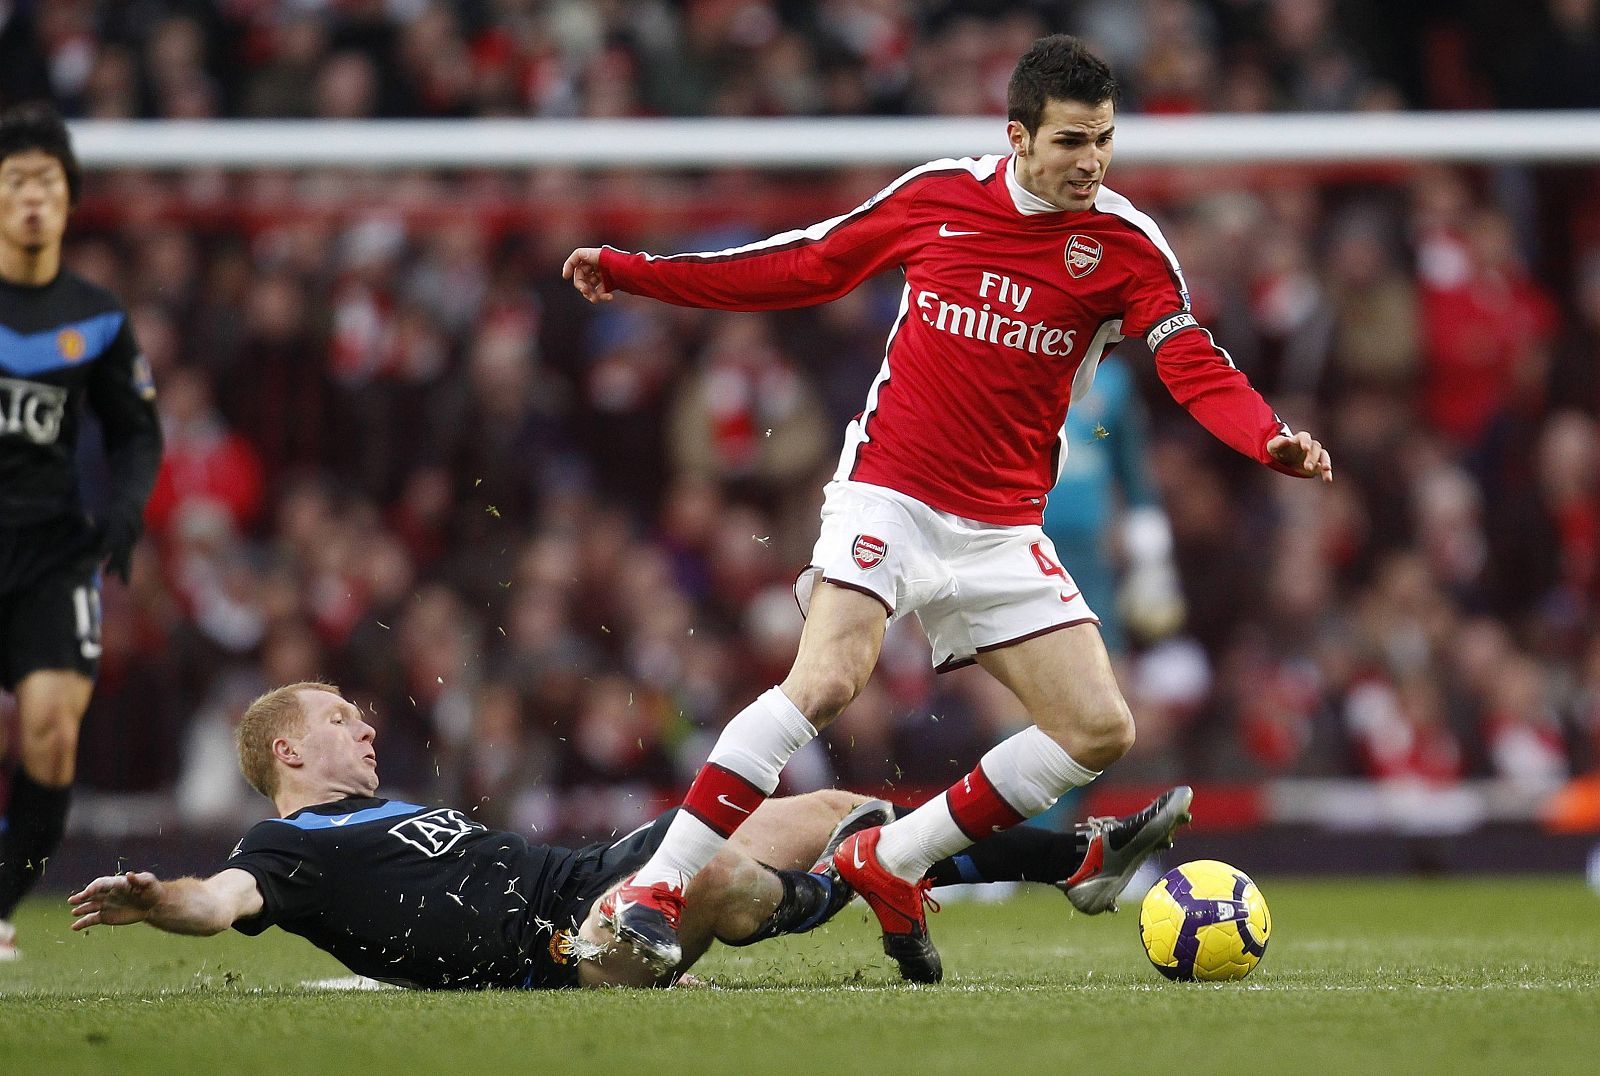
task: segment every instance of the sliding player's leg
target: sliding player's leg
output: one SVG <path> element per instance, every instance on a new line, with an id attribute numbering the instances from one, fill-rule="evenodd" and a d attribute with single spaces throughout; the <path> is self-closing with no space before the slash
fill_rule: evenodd
<path id="1" fill-rule="evenodd" d="M 881 648 L 888 612 L 880 598 L 824 582 L 817 584 L 793 668 L 783 683 L 765 693 L 728 723 L 692 785 L 659 850 L 621 889 L 609 926 L 662 974 L 681 963 L 684 952 L 677 935 L 687 886 L 774 791 L 784 764 L 855 698 L 868 680 Z"/>
<path id="2" fill-rule="evenodd" d="M 1020 881 L 1048 884 L 1062 890 L 1077 909 L 1092 914 L 1115 908 L 1115 899 L 1139 868 L 1154 852 L 1171 847 L 1177 827 L 1188 821 L 1193 795 L 1187 785 L 1165 790 L 1141 811 L 1119 817 L 1090 817 L 1067 833 L 1020 825 L 982 839 L 957 854 L 932 864 L 926 876 L 935 886 Z M 910 813 L 909 809 L 897 808 L 897 814 Z"/>
<path id="3" fill-rule="evenodd" d="M 753 811 L 752 816 L 687 886 L 677 937 L 683 956 L 674 968 L 663 974 L 632 945 L 618 945 L 612 924 L 623 883 L 617 883 L 595 903 L 578 932 L 588 951 L 578 970 L 582 985 L 652 985 L 687 970 L 717 939 L 732 945 L 745 945 L 785 934 L 806 932 L 820 926 L 848 902 L 851 892 L 835 880 L 809 870 L 851 833 L 885 822 L 893 811 L 887 803 L 839 790 L 823 790 L 802 795 L 766 801 Z M 629 836 L 647 850 L 650 832 Z"/>

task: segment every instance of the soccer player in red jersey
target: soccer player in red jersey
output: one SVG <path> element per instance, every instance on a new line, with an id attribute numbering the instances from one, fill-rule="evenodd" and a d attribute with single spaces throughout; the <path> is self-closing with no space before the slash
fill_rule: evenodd
<path id="1" fill-rule="evenodd" d="M 786 760 L 857 697 L 876 663 L 888 619 L 916 612 L 941 670 L 976 662 L 1016 693 L 1035 724 L 991 749 L 965 778 L 915 812 L 844 842 L 831 868 L 867 899 L 883 926 L 885 948 L 908 980 L 936 982 L 943 972 L 926 930 L 921 880 L 930 863 L 1046 810 L 1063 792 L 1090 782 L 1132 746 L 1134 727 L 1091 612 L 1041 528 L 1042 508 L 1068 447 L 1062 432 L 1068 406 L 1087 392 L 1104 352 L 1126 336 L 1143 337 L 1170 392 L 1210 432 L 1241 453 L 1288 475 L 1332 481 L 1330 456 L 1313 437 L 1286 427 L 1194 317 L 1178 262 L 1154 221 L 1102 183 L 1112 155 L 1117 83 L 1107 66 L 1072 37 L 1058 35 L 1038 40 L 1017 63 L 1008 88 L 1010 154 L 941 160 L 912 169 L 856 209 L 822 223 L 731 250 L 663 256 L 581 247 L 568 257 L 562 272 L 590 302 L 610 300 L 620 290 L 692 307 L 755 311 L 831 301 L 888 266 L 901 267 L 907 281 L 881 369 L 861 414 L 849 424 L 838 470 L 826 491 L 820 539 L 795 589 L 808 618 L 791 673 L 727 724 L 660 848 L 619 894 L 616 933 L 665 967 L 675 963 L 682 888 L 775 787 Z M 1089 913 L 1107 910 L 1135 867 L 1187 816 L 1186 788 L 1104 835 L 1067 888 L 1075 906 Z"/>

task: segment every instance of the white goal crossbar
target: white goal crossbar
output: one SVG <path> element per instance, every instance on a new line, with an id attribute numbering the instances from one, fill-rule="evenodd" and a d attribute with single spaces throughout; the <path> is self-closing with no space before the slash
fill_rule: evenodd
<path id="1" fill-rule="evenodd" d="M 71 124 L 80 159 L 87 168 L 258 168 L 338 167 L 364 169 L 482 167 L 704 168 L 738 166 L 802 168 L 911 163 L 1006 150 L 1004 118 L 905 118 L 807 119 L 333 121 L 81 121 Z M 1441 161 L 1485 164 L 1600 161 L 1600 111 L 1226 115 L 1184 117 L 1128 116 L 1118 121 L 1118 158 L 1123 164 L 1182 165 L 1245 163 L 1359 163 Z"/>

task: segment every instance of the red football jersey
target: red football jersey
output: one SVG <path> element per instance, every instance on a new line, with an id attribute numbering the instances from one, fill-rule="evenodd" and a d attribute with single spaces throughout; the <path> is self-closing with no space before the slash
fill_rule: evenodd
<path id="1" fill-rule="evenodd" d="M 912 170 L 848 214 L 745 246 L 715 252 L 656 256 L 603 248 L 600 267 L 607 286 L 681 305 L 732 310 L 757 310 L 811 305 L 835 299 L 886 267 L 899 266 L 907 277 L 900 308 L 864 411 L 848 427 L 837 477 L 888 487 L 965 518 L 1000 524 L 1037 523 L 1068 447 L 1063 429 L 1068 406 L 1088 392 L 1101 356 L 1124 336 L 1142 336 L 1155 354 L 1159 373 L 1171 393 L 1214 435 L 1251 458 L 1272 465 L 1264 445 L 1287 429 L 1190 313 L 1188 295 L 1176 259 L 1153 221 L 1103 186 L 1091 211 L 1058 211 L 1019 186 L 1006 156 L 937 160 Z"/>

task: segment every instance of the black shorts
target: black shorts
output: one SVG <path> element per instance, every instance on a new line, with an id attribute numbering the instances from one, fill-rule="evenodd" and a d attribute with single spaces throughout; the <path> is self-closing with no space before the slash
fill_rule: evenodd
<path id="1" fill-rule="evenodd" d="M 0 527 L 0 689 L 13 690 L 24 677 L 37 670 L 74 670 L 92 678 L 97 674 L 101 647 L 101 621 L 99 560 L 93 528 L 80 517 L 64 517 L 22 527 Z"/>
<path id="2" fill-rule="evenodd" d="M 644 865 L 664 840 L 668 827 L 680 808 L 672 808 L 648 824 L 612 843 L 588 845 L 570 852 L 569 871 L 535 914 L 553 926 L 553 930 L 540 930 L 536 924 L 531 936 L 536 945 L 534 966 L 524 986 L 529 989 L 553 989 L 577 986 L 577 960 L 562 948 L 562 934 L 576 932 L 588 916 L 593 904 L 611 887 Z"/>

